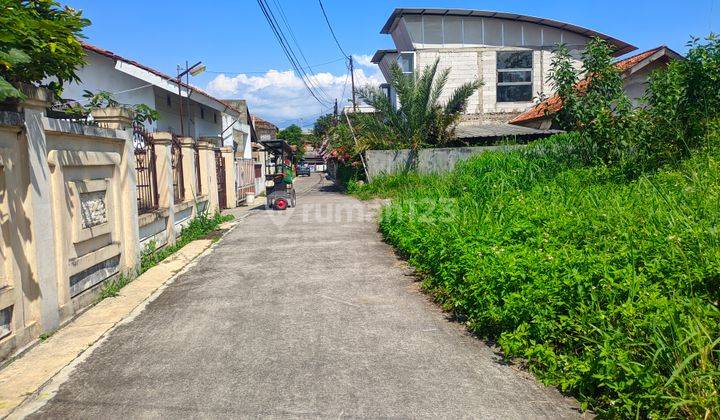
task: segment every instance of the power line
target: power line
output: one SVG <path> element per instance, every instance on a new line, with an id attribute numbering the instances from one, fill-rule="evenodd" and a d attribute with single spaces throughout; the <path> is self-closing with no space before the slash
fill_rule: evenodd
<path id="1" fill-rule="evenodd" d="M 351 81 L 352 87 L 351 85 L 352 94 L 353 110 L 357 112 L 356 95 L 354 73 L 353 57 L 347 54 L 340 44 L 338 39 L 329 20 L 328 16 L 325 10 L 323 5 L 322 0 L 318 0 L 321 10 L 326 22 L 329 29 L 336 44 L 343 55 L 348 59 L 349 63 Z"/>
<path id="2" fill-rule="evenodd" d="M 315 78 L 311 78 L 300 63 L 300 61 L 295 53 L 276 18 L 271 7 L 268 5 L 267 0 L 262 0 L 271 20 L 278 32 L 286 48 L 293 60 L 294 66 L 300 77 L 306 80 L 305 84 L 308 85 L 313 92 L 315 97 L 319 96 L 322 97 L 321 101 L 326 105 L 330 100 L 324 90 L 320 87 L 316 76 L 310 71 Z"/>
<path id="3" fill-rule="evenodd" d="M 260 71 L 216 71 L 206 70 L 206 73 L 219 74 L 265 74 L 270 70 Z M 310 69 L 319 67 L 345 60 L 345 57 L 340 58 L 336 59 L 325 62 L 320 63 L 311 65 L 304 68 L 310 68 Z"/>
<path id="4" fill-rule="evenodd" d="M 341 46 L 338 39 L 337 38 L 332 26 L 327 15 L 323 5 L 322 0 L 318 0 L 319 4 L 328 27 L 339 49 L 344 56 L 348 59 L 350 59 L 350 57 L 344 50 Z"/>
<path id="5" fill-rule="evenodd" d="M 292 67 L 298 74 L 306 88 L 310 93 L 321 105 L 325 103 L 321 100 L 309 84 L 305 77 L 306 73 L 299 68 L 300 67 L 296 57 L 287 42 L 287 40 L 284 36 L 281 29 L 274 18 L 274 16 L 264 0 L 257 0 L 258 4 L 273 32 L 284 53 L 288 59 Z"/>
<path id="6" fill-rule="evenodd" d="M 265 0 L 256 0 L 271 29 L 274 35 L 285 55 L 293 68 L 297 73 L 308 91 L 318 103 L 324 106 L 328 106 L 318 95 L 311 86 L 312 84 L 308 75 L 300 65 L 298 60 L 277 22 L 273 14 Z"/>
<path id="7" fill-rule="evenodd" d="M 329 99 L 329 96 L 317 80 L 317 75 L 313 72 L 311 67 L 302 49 L 299 44 L 289 23 L 282 7 L 278 0 L 272 0 L 278 10 L 281 18 L 301 56 L 307 67 L 306 67 L 309 71 L 313 77 L 315 82 L 315 87 L 318 88 L 326 99 Z"/>

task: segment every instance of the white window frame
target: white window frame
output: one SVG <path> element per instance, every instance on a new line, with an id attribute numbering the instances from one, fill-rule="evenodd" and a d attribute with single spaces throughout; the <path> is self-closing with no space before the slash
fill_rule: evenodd
<path id="1" fill-rule="evenodd" d="M 404 75 L 405 74 L 415 74 L 417 65 L 416 60 L 416 55 L 415 51 L 401 51 L 400 53 L 399 51 L 396 60 L 396 62 L 401 69 Z M 410 72 L 404 71 L 403 67 L 400 62 L 401 59 L 403 55 L 411 55 L 412 57 L 412 68 Z"/>
<path id="2" fill-rule="evenodd" d="M 524 50 L 499 50 L 496 54 L 496 103 L 523 103 L 532 102 L 534 89 L 534 70 L 533 70 L 535 58 L 532 50 L 528 51 Z M 498 57 L 500 53 L 526 53 L 530 54 L 531 60 L 531 68 L 521 68 L 499 69 L 498 66 L 499 61 Z M 497 88 L 504 86 L 518 86 L 520 85 L 529 85 L 531 88 L 531 97 L 526 101 L 501 101 L 497 95 Z M 500 82 L 500 73 L 511 72 L 520 72 L 522 71 L 526 71 L 530 73 L 530 78 L 529 82 Z"/>

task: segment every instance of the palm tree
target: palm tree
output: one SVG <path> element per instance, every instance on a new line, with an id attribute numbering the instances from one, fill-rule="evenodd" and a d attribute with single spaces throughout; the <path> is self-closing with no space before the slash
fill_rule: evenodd
<path id="1" fill-rule="evenodd" d="M 437 73 L 439 59 L 425 68 L 420 75 L 403 73 L 396 63 L 391 68 L 391 79 L 389 83 L 396 92 L 401 107 L 396 109 L 383 91 L 375 87 L 367 87 L 360 90 L 359 95 L 364 102 L 376 109 L 380 117 L 362 117 L 363 134 L 373 142 L 381 142 L 394 148 L 408 147 L 415 153 L 420 148 L 427 145 L 437 145 L 445 143 L 453 138 L 455 127 L 467 105 L 468 98 L 483 85 L 479 80 L 466 83 L 454 90 L 445 104 L 440 104 L 439 100 L 449 76 L 449 68 Z"/>

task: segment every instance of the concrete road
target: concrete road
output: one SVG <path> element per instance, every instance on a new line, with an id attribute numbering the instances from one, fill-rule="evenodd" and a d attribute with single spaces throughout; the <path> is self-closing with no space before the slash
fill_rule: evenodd
<path id="1" fill-rule="evenodd" d="M 53 398 L 33 415 L 41 418 L 230 417 L 412 417 L 551 418 L 578 416 L 574 402 L 537 383 L 527 374 L 502 363 L 492 349 L 464 332 L 462 326 L 451 322 L 418 290 L 417 283 L 378 234 L 371 210 L 356 200 L 336 192 L 318 175 L 298 181 L 298 207 L 284 212 L 256 210 L 222 240 L 215 250 L 172 284 L 133 321 L 117 328 L 69 377 Z"/>

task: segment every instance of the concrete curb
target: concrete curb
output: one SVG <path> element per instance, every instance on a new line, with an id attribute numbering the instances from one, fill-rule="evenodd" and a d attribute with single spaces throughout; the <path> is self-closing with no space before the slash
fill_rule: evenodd
<path id="1" fill-rule="evenodd" d="M 210 239 L 200 239 L 190 243 L 156 266 L 148 270 L 122 289 L 118 297 L 105 299 L 89 309 L 44 341 L 32 348 L 0 371 L 0 418 L 19 418 L 33 412 L 53 396 L 58 387 L 69 375 L 74 367 L 90 355 L 115 327 L 133 319 L 168 286 L 181 274 L 193 266 L 203 256 L 211 252 L 220 241 L 214 242 Z M 238 222 L 225 224 L 222 228 L 227 228 L 226 234 L 237 226 Z"/>

